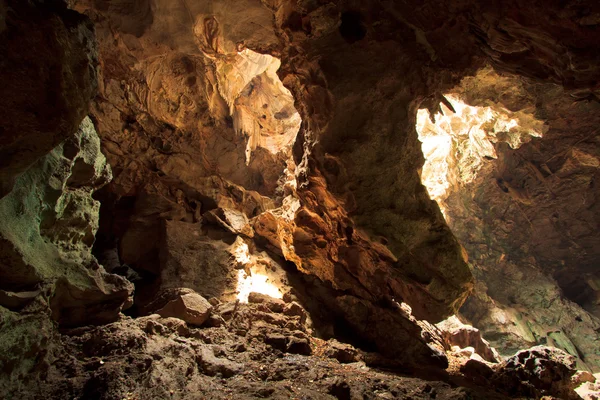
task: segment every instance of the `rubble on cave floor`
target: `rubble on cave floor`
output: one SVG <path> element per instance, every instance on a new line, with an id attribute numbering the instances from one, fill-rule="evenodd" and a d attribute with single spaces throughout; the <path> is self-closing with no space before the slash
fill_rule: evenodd
<path id="1" fill-rule="evenodd" d="M 50 364 L 45 381 L 22 389 L 17 398 L 129 399 L 375 399 L 498 399 L 559 394 L 575 398 L 569 378 L 575 371 L 568 363 L 569 356 L 557 350 L 537 349 L 499 364 L 487 363 L 480 357 L 448 352 L 452 366 L 461 365 L 457 370 L 414 369 L 408 370 L 379 354 L 368 352 L 334 339 L 324 340 L 313 336 L 304 310 L 298 303 L 252 293 L 247 304 L 238 302 L 218 303 L 214 300 L 210 318 L 199 329 L 175 317 L 162 317 L 157 314 L 138 318 L 122 317 L 119 321 L 103 326 L 90 326 L 61 331 L 60 339 L 56 341 L 55 363 Z M 534 368 L 526 360 L 533 355 L 539 358 Z"/>

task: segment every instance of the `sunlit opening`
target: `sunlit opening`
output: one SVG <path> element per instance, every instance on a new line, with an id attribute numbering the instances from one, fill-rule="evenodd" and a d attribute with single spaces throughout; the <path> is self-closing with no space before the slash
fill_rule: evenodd
<path id="1" fill-rule="evenodd" d="M 231 253 L 235 260 L 239 269 L 237 279 L 237 298 L 240 302 L 247 303 L 248 299 L 250 293 L 255 292 L 267 295 L 276 298 L 282 298 L 283 294 L 279 288 L 278 282 L 264 263 L 259 262 L 250 254 L 248 246 L 239 236 L 232 246 Z"/>
<path id="2" fill-rule="evenodd" d="M 248 245 L 239 237 L 238 237 L 232 246 L 231 252 L 234 257 L 236 262 L 241 266 L 247 266 L 251 261 Z"/>
<path id="3" fill-rule="evenodd" d="M 244 270 L 238 270 L 238 293 L 237 297 L 240 302 L 247 303 L 249 294 L 255 292 L 267 295 L 276 298 L 282 298 L 283 295 L 277 286 L 271 280 L 268 276 L 255 272 L 251 272 L 249 273 Z"/>
<path id="4" fill-rule="evenodd" d="M 524 112 L 513 112 L 500 108 L 470 106 L 461 101 L 456 94 L 444 95 L 456 112 L 442 104 L 440 113 L 435 114 L 435 122 L 431 122 L 429 110 L 424 109 L 418 110 L 416 126 L 425 161 L 421 173 L 421 180 L 432 199 L 437 201 L 445 215 L 444 200 L 449 196 L 451 189 L 472 182 L 485 163 L 497 157 L 494 143 L 506 142 L 513 148 L 517 148 L 531 137 L 541 137 L 544 129 L 543 122 Z"/>

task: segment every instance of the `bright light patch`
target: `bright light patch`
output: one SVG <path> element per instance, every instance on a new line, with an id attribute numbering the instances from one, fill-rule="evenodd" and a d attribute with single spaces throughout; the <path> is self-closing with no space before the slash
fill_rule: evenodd
<path id="1" fill-rule="evenodd" d="M 270 279 L 267 275 L 262 274 L 255 272 L 248 273 L 244 270 L 238 270 L 238 293 L 237 297 L 240 302 L 244 303 L 248 303 L 248 297 L 251 292 L 255 292 L 267 295 L 276 298 L 282 298 L 283 295 L 279 289 Z"/>
<path id="2" fill-rule="evenodd" d="M 237 281 L 237 298 L 240 302 L 247 303 L 249 294 L 255 292 L 267 295 L 276 298 L 282 298 L 282 294 L 275 280 L 270 277 L 264 263 L 257 262 L 250 253 L 248 245 L 239 236 L 232 246 L 231 253 L 239 267 Z"/>
<path id="3" fill-rule="evenodd" d="M 497 158 L 494 143 L 506 142 L 513 148 L 517 148 L 532 136 L 541 137 L 544 130 L 543 122 L 535 119 L 532 115 L 521 112 L 513 112 L 500 108 L 468 106 L 455 95 L 449 94 L 445 96 L 456 112 L 443 105 L 441 113 L 435 114 L 435 123 L 431 122 L 429 111 L 425 109 L 418 110 L 416 126 L 425 161 L 421 174 L 421 181 L 428 191 L 431 199 L 436 200 L 445 215 L 444 201 L 449 195 L 452 188 L 472 182 L 486 161 Z"/>
<path id="4" fill-rule="evenodd" d="M 245 266 L 251 262 L 251 260 L 248 246 L 239 236 L 234 243 L 232 247 L 232 251 L 231 252 L 235 259 L 237 263 Z"/>

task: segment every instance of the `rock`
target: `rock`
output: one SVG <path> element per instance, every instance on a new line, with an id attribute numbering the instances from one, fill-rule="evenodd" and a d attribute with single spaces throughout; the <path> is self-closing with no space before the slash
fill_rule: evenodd
<path id="1" fill-rule="evenodd" d="M 220 358 L 215 356 L 212 346 L 203 345 L 199 347 L 197 360 L 200 367 L 204 373 L 210 376 L 214 376 L 218 374 L 226 378 L 231 377 L 239 373 L 242 369 L 244 365 L 233 362 L 224 358 Z"/>
<path id="2" fill-rule="evenodd" d="M 252 230 L 249 225 L 249 221 L 246 215 L 242 212 L 234 209 L 224 208 L 218 208 L 206 212 L 203 216 L 203 220 L 214 223 L 220 226 L 224 229 L 235 234 L 244 234 L 251 237 L 253 234 Z"/>
<path id="3" fill-rule="evenodd" d="M 128 226 L 120 241 L 119 246 L 122 262 L 132 266 L 136 269 L 156 274 L 160 273 L 159 254 L 161 239 L 164 233 L 164 226 L 162 220 L 180 221 L 185 219 L 186 211 L 183 206 L 157 193 L 142 192 L 136 199 L 133 214 L 129 217 Z"/>
<path id="4" fill-rule="evenodd" d="M 193 289 L 207 298 L 214 297 L 219 297 L 226 291 L 234 292 L 237 279 L 231 259 L 230 246 L 224 242 L 212 240 L 200 231 L 200 225 L 177 221 L 164 221 L 159 253 L 160 263 L 161 288 L 187 287 Z"/>
<path id="5" fill-rule="evenodd" d="M 6 0 L 2 8 L 11 11 L 2 13 L 2 36 L 0 40 L 0 53 L 4 54 L 0 72 L 3 81 L 0 87 L 0 118 L 3 122 L 0 134 L 0 199 L 11 191 L 18 176 L 76 132 L 82 120 L 88 113 L 90 100 L 97 94 L 97 52 L 93 25 L 88 18 L 55 2 L 42 5 L 12 0 Z"/>
<path id="6" fill-rule="evenodd" d="M 99 203 L 92 198 L 92 193 L 111 179 L 111 170 L 100 150 L 100 143 L 91 120 L 86 118 L 74 136 L 58 146 L 50 153 L 38 161 L 16 180 L 13 191 L 0 200 L 0 255 L 11 262 L 0 265 L 0 276 L 5 287 L 21 288 L 39 284 L 51 284 L 53 293 L 50 302 L 54 317 L 62 326 L 72 326 L 87 323 L 103 323 L 114 321 L 121 310 L 130 306 L 133 287 L 126 279 L 106 272 L 91 253 L 95 233 L 98 228 Z"/>
<path id="7" fill-rule="evenodd" d="M 266 343 L 279 350 L 284 351 L 287 349 L 287 339 L 284 335 L 277 333 L 270 333 L 265 336 L 265 343 Z"/>
<path id="8" fill-rule="evenodd" d="M 525 396 L 529 397 L 554 396 L 565 399 L 579 399 L 578 395 L 573 391 L 574 387 L 570 380 L 575 373 L 575 358 L 560 349 L 542 346 L 536 346 L 527 350 L 523 350 L 499 364 L 492 379 L 494 385 L 504 392 L 512 396 Z"/>
<path id="9" fill-rule="evenodd" d="M 238 304 L 237 302 L 225 302 L 227 303 L 222 303 L 215 307 L 215 311 L 226 320 L 232 317 L 237 308 Z"/>
<path id="10" fill-rule="evenodd" d="M 341 363 L 350 363 L 358 361 L 358 352 L 355 348 L 348 344 L 342 343 L 334 339 L 330 339 L 327 343 L 328 345 L 324 353 L 325 356 L 336 359 Z"/>
<path id="11" fill-rule="evenodd" d="M 596 378 L 591 372 L 587 371 L 578 371 L 572 376 L 571 380 L 574 386 L 578 386 L 587 382 L 593 383 L 596 382 Z"/>
<path id="12" fill-rule="evenodd" d="M 338 306 L 343 310 L 344 316 L 355 331 L 366 339 L 377 344 L 379 351 L 387 357 L 392 358 L 398 363 L 409 365 L 427 365 L 446 369 L 448 361 L 441 345 L 441 337 L 435 337 L 435 329 L 426 330 L 427 324 L 401 312 L 399 308 L 384 308 L 375 306 L 371 303 L 352 296 L 338 296 L 335 300 Z"/>
<path id="13" fill-rule="evenodd" d="M 474 359 L 468 359 L 465 364 L 460 367 L 460 372 L 464 374 L 468 378 L 483 385 L 491 378 L 494 373 L 493 369 L 483 361 L 479 361 Z"/>
<path id="14" fill-rule="evenodd" d="M 463 348 L 472 347 L 476 353 L 480 355 L 485 360 L 489 362 L 498 362 L 500 358 L 494 348 L 491 348 L 488 342 L 482 338 L 480 331 L 472 326 L 463 324 L 456 316 L 452 316 L 447 319 L 435 325 L 442 331 L 442 336 L 447 343 L 451 346 L 456 346 Z"/>
<path id="15" fill-rule="evenodd" d="M 575 389 L 576 393 L 580 396 L 581 399 L 586 400 L 596 400 L 600 399 L 600 384 L 596 383 L 588 382 L 584 382 L 579 386 Z"/>
<path id="16" fill-rule="evenodd" d="M 279 313 L 283 312 L 284 308 L 286 304 L 283 300 L 279 299 L 260 293 L 255 292 L 251 292 L 248 297 L 248 303 L 257 303 L 264 304 L 267 308 L 273 312 Z"/>
<path id="17" fill-rule="evenodd" d="M 226 323 L 224 319 L 224 318 L 219 315 L 215 315 L 211 313 L 211 314 L 207 320 L 206 319 L 205 326 L 208 327 L 217 327 L 224 326 Z"/>
<path id="18" fill-rule="evenodd" d="M 295 301 L 286 304 L 283 310 L 284 315 L 289 316 L 296 316 L 300 317 L 300 321 L 303 325 L 306 322 L 307 318 L 307 314 L 303 307 Z"/>
<path id="19" fill-rule="evenodd" d="M 19 314 L 0 306 L 0 351 L 2 355 L 0 359 L 0 368 L 3 372 L 0 376 L 0 394 L 6 398 L 16 398 L 23 397 L 17 394 L 24 389 L 24 383 L 31 379 L 35 380 L 44 376 L 53 358 L 54 342 L 57 334 L 52 321 L 47 313 L 39 313 Z"/>
<path id="20" fill-rule="evenodd" d="M 17 311 L 24 307 L 29 303 L 33 301 L 41 292 L 41 290 L 32 291 L 24 292 L 12 292 L 0 290 L 0 305 L 14 311 Z"/>
<path id="21" fill-rule="evenodd" d="M 152 304 L 153 308 L 161 304 L 160 308 L 157 308 L 154 312 L 164 317 L 173 317 L 181 319 L 191 325 L 198 326 L 203 325 L 210 315 L 213 306 L 202 296 L 189 289 L 173 289 L 164 291 L 160 294 L 160 298 L 157 302 Z"/>
<path id="22" fill-rule="evenodd" d="M 312 348 L 311 348 L 309 339 L 305 338 L 301 338 L 292 336 L 287 338 L 287 347 L 286 351 L 293 354 L 310 355 L 312 352 Z"/>

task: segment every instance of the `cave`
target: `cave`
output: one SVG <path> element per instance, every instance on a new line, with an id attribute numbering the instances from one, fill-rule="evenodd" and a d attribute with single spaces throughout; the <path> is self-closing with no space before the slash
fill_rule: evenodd
<path id="1" fill-rule="evenodd" d="M 462 1 L 163 0 L 0 0 L 0 379 L 0 397 L 8 399 L 498 399 L 521 398 L 596 399 L 600 394 L 600 268 L 600 3 L 593 1 Z"/>

